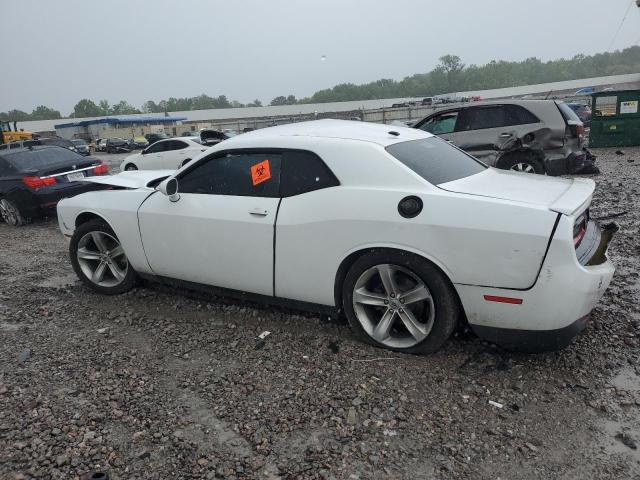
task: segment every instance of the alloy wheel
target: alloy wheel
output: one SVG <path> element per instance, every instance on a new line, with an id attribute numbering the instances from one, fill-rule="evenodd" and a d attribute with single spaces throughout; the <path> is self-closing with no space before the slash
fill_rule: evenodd
<path id="1" fill-rule="evenodd" d="M 129 266 L 122 247 L 118 240 L 110 234 L 100 231 L 93 231 L 86 234 L 79 240 L 76 254 L 79 265 L 84 275 L 94 284 L 104 287 L 113 287 L 118 285 L 125 280 Z"/>
<path id="2" fill-rule="evenodd" d="M 3 221 L 12 226 L 17 226 L 20 222 L 21 217 L 15 206 L 9 201 L 3 198 L 0 202 L 0 216 L 2 217 Z"/>
<path id="3" fill-rule="evenodd" d="M 511 167 L 511 170 L 527 173 L 535 173 L 535 169 L 534 168 L 531 164 L 524 162 L 520 162 L 515 164 Z"/>
<path id="4" fill-rule="evenodd" d="M 381 264 L 372 267 L 363 272 L 355 283 L 353 294 L 353 306 L 356 317 L 367 334 L 378 343 L 391 348 L 410 348 L 425 340 L 432 330 L 435 319 L 435 305 L 429 288 L 418 276 L 406 268 L 390 264 Z"/>

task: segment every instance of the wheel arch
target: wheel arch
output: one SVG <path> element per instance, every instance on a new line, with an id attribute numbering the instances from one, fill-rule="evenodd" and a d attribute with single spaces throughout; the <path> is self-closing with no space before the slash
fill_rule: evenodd
<path id="1" fill-rule="evenodd" d="M 451 272 L 440 262 L 418 250 L 410 247 L 402 246 L 396 246 L 372 245 L 357 248 L 347 254 L 341 261 L 336 273 L 334 281 L 334 298 L 337 310 L 341 310 L 342 306 L 342 286 L 349 269 L 358 259 L 367 254 L 377 252 L 386 251 L 400 253 L 407 253 L 415 256 L 434 265 L 444 276 L 460 302 L 457 291 L 453 284 Z"/>
<path id="2" fill-rule="evenodd" d="M 93 211 L 83 211 L 76 216 L 74 223 L 75 224 L 74 228 L 77 229 L 79 226 L 92 220 L 99 220 L 103 221 L 115 232 L 112 224 L 103 216 Z"/>

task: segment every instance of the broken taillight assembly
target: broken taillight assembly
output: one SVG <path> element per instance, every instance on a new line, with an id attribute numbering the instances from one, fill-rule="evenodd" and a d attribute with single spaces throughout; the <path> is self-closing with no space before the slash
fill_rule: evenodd
<path id="1" fill-rule="evenodd" d="M 93 174 L 96 175 L 107 175 L 109 172 L 108 167 L 102 160 L 99 165 L 93 168 Z"/>
<path id="2" fill-rule="evenodd" d="M 581 124 L 576 124 L 570 125 L 570 129 L 573 137 L 578 138 L 583 138 L 585 134 L 585 130 L 584 125 L 580 123 Z"/>
<path id="3" fill-rule="evenodd" d="M 583 212 L 576 220 L 574 224 L 573 231 L 574 247 L 577 248 L 580 244 L 586 234 L 589 215 L 588 217 L 588 211 Z"/>
<path id="4" fill-rule="evenodd" d="M 27 176 L 23 176 L 22 179 L 23 184 L 30 188 L 34 189 L 38 189 L 47 186 L 56 185 L 57 181 L 55 177 L 49 177 Z"/>

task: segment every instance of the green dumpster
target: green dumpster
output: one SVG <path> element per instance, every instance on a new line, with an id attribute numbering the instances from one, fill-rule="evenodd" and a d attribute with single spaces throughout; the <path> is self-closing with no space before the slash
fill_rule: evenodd
<path id="1" fill-rule="evenodd" d="M 589 146 L 594 148 L 607 147 L 640 146 L 640 90 L 624 90 L 622 91 L 609 91 L 592 94 L 592 113 L 591 128 L 589 138 Z"/>

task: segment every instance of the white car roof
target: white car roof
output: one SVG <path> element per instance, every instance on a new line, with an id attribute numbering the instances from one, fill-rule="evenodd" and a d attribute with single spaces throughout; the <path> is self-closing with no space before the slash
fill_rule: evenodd
<path id="1" fill-rule="evenodd" d="M 319 138 L 334 138 L 364 141 L 386 146 L 401 142 L 433 137 L 433 135 L 422 130 L 392 125 L 377 124 L 358 121 L 324 119 L 312 121 L 296 123 L 266 128 L 245 133 L 224 141 L 224 144 L 229 146 L 246 141 L 261 141 L 271 139 L 280 139 L 284 137 L 298 137 L 303 136 Z"/>

